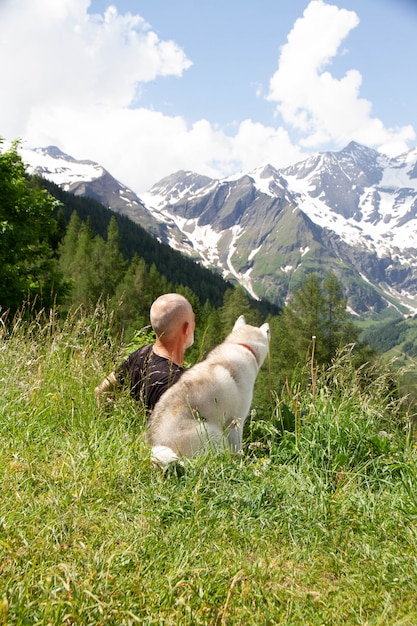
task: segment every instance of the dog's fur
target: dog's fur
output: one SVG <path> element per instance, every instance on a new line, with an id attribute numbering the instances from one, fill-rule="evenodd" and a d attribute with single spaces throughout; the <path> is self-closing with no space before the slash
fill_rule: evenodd
<path id="1" fill-rule="evenodd" d="M 223 446 L 234 452 L 239 452 L 241 448 L 244 423 L 249 412 L 252 400 L 254 383 L 259 370 L 268 352 L 270 326 L 266 323 L 259 328 L 246 324 L 244 317 L 240 316 L 236 322 L 232 332 L 224 341 L 210 352 L 206 359 L 187 370 L 175 384 L 165 392 L 155 406 L 148 423 L 147 440 L 152 447 L 152 460 L 163 467 L 184 457 L 189 458 L 210 446 Z"/>

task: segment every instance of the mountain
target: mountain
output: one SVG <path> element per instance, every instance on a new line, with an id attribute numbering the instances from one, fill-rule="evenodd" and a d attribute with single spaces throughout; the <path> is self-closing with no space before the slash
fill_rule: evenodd
<path id="1" fill-rule="evenodd" d="M 91 160 L 77 160 L 63 152 L 57 146 L 50 146 L 45 148 L 25 149 L 20 150 L 22 158 L 30 173 L 38 175 L 49 180 L 64 190 L 77 196 L 86 196 L 94 199 L 113 211 L 125 215 L 162 241 L 168 241 L 166 225 L 155 219 L 145 206 L 139 197 L 130 189 L 114 178 L 105 168 Z M 175 225 L 171 225 L 174 230 Z"/>
<path id="2" fill-rule="evenodd" d="M 313 270 L 322 273 L 332 270 L 346 288 L 351 311 L 359 315 L 384 312 L 396 316 L 417 311 L 417 148 L 393 160 L 353 141 L 344 150 L 318 154 L 293 166 L 278 170 L 267 164 L 243 175 L 206 182 L 196 189 L 197 181 L 190 173 L 180 172 L 157 183 L 142 199 L 157 218 L 161 215 L 169 216 L 189 239 L 189 244 L 208 264 L 219 267 L 228 278 L 234 277 L 257 296 L 275 301 L 284 300 L 306 273 Z"/>
<path id="3" fill-rule="evenodd" d="M 350 310 L 359 316 L 398 317 L 417 312 L 417 148 L 394 159 L 359 144 L 353 142 L 341 151 L 320 153 L 292 166 L 278 170 L 268 164 L 249 172 L 218 180 L 190 172 L 180 171 L 164 178 L 139 198 L 102 168 L 90 161 L 76 161 L 53 147 L 25 152 L 24 158 L 32 170 L 75 193 L 90 196 L 139 223 L 160 240 L 218 270 L 228 279 L 238 281 L 255 297 L 281 304 L 309 271 L 326 272 L 331 269 L 345 287 Z"/>

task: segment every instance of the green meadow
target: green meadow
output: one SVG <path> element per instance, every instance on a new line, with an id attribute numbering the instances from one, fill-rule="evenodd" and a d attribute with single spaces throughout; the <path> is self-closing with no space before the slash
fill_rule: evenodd
<path id="1" fill-rule="evenodd" d="M 130 624 L 181 625 L 411 625 L 417 625 L 417 453 L 407 401 L 399 397 L 388 365 L 377 364 L 365 372 L 354 368 L 349 348 L 343 350 L 325 371 L 317 371 L 312 362 L 308 384 L 289 384 L 283 389 L 271 389 L 270 419 L 259 419 L 255 406 L 247 423 L 242 457 L 211 453 L 164 474 L 151 466 L 144 438 L 144 418 L 126 393 L 118 393 L 106 407 L 97 409 L 93 390 L 126 348 L 111 338 L 107 316 L 98 310 L 93 317 L 72 315 L 59 324 L 53 313 L 27 323 L 18 317 L 10 327 L 0 327 L 0 625 L 126 625 Z"/>

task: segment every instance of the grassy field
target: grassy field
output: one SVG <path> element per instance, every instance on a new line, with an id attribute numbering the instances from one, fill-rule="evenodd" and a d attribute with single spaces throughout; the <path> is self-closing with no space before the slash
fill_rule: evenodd
<path id="1" fill-rule="evenodd" d="M 94 319 L 69 319 L 61 329 L 52 317 L 26 326 L 19 321 L 0 337 L 0 624 L 90 624 L 231 625 L 272 624 L 295 625 L 417 625 L 417 453 L 404 407 L 389 394 L 390 380 L 383 368 L 368 373 L 366 381 L 352 368 L 348 349 L 327 372 L 314 377 L 314 387 L 305 390 L 295 387 L 277 398 L 267 423 L 252 418 L 246 433 L 245 454 L 240 458 L 212 454 L 187 463 L 184 472 L 162 474 L 151 467 L 143 436 L 144 420 L 126 394 L 120 394 L 106 410 L 96 408 L 93 390 L 121 354 L 121 348 L 108 338 L 106 317 L 98 312 Z M 295 432 L 281 432 L 283 419 L 294 419 Z"/>

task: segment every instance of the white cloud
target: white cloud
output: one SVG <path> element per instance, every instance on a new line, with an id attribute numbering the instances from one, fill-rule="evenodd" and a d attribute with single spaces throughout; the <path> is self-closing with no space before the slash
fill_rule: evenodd
<path id="1" fill-rule="evenodd" d="M 287 131 L 283 127 L 276 128 L 268 127 L 250 120 L 244 120 L 239 126 L 236 134 L 233 139 L 232 152 L 236 160 L 241 160 L 243 170 L 247 171 L 263 164 L 270 163 L 277 167 L 282 167 L 300 160 L 306 156 L 297 146 L 293 145 Z"/>
<path id="2" fill-rule="evenodd" d="M 203 119 L 189 126 L 182 116 L 170 116 L 140 106 L 140 86 L 161 76 L 181 77 L 191 64 L 183 49 L 173 41 L 162 41 L 140 15 L 121 14 L 112 6 L 102 15 L 88 13 L 91 0 L 0 0 L 0 82 L 3 88 L 0 103 L 0 134 L 7 139 L 23 138 L 28 146 L 56 145 L 74 157 L 96 160 L 122 181 L 140 194 L 164 176 L 179 169 L 189 169 L 215 177 L 251 169 L 267 161 L 279 168 L 304 158 L 310 149 L 320 148 L 321 144 L 331 141 L 342 146 L 352 139 L 371 145 L 386 146 L 398 153 L 415 134 L 408 126 L 394 131 L 386 130 L 381 121 L 371 117 L 371 104 L 359 96 L 362 76 L 353 69 L 338 81 L 324 69 L 337 53 L 341 43 L 358 21 L 355 13 L 313 0 L 295 25 L 282 49 L 277 72 L 271 77 L 269 100 L 274 103 L 286 126 L 275 128 L 247 119 L 233 124 L 233 135 Z M 302 139 L 296 146 L 292 141 L 288 129 L 295 129 Z"/>
<path id="3" fill-rule="evenodd" d="M 7 140 L 22 136 L 27 146 L 56 145 L 76 158 L 87 158 L 98 161 L 115 176 L 138 192 L 143 192 L 161 177 L 179 169 L 190 169 L 215 177 L 258 166 L 260 162 L 272 161 L 277 165 L 285 165 L 303 155 L 293 146 L 285 130 L 270 128 L 248 120 L 235 125 L 233 137 L 204 119 L 189 126 L 181 116 L 169 117 L 157 111 L 133 106 L 141 84 L 162 75 L 180 76 L 191 64 L 179 46 L 172 41 L 161 41 L 139 15 L 119 15 L 114 7 L 108 8 L 104 15 L 88 14 L 89 0 L 30 0 L 7 0 L 0 11 L 0 58 L 14 57 L 13 68 L 0 65 L 0 77 L 5 93 L 14 95 L 0 101 L 0 117 L 7 132 Z M 15 33 L 8 40 L 1 36 L 8 32 Z"/>
<path id="4" fill-rule="evenodd" d="M 87 12 L 90 2 L 86 0 L 4 0 L 0 7 L 0 74 L 3 94 L 7 94 L 0 104 L 2 123 L 12 132 L 26 135 L 34 129 L 27 124 L 30 115 L 34 124 L 34 112 L 37 107 L 83 109 L 98 106 L 112 107 L 116 110 L 129 107 L 135 96 L 138 84 L 153 80 L 158 76 L 171 75 L 180 76 L 191 64 L 182 49 L 173 41 L 161 41 L 140 16 L 131 14 L 119 15 L 115 7 L 109 7 L 103 15 L 92 15 Z"/>
<path id="5" fill-rule="evenodd" d="M 298 131 L 301 137 L 300 144 L 304 147 L 312 149 L 331 143 L 342 146 L 353 139 L 366 145 L 376 147 L 388 153 L 398 154 L 398 150 L 407 150 L 407 141 L 416 138 L 411 126 L 394 129 L 386 129 L 380 120 L 372 117 L 372 104 L 359 96 L 362 79 L 361 74 L 355 69 L 350 70 L 340 79 L 336 79 L 325 69 L 336 55 L 342 42 L 353 28 L 360 24 L 356 13 L 326 3 L 322 0 L 311 0 L 302 17 L 296 21 L 281 51 L 278 68 L 270 81 L 269 101 L 277 103 L 277 112 L 286 124 Z"/>
<path id="6" fill-rule="evenodd" d="M 169 41 L 161 41 L 139 15 L 119 15 L 112 6 L 102 15 L 92 15 L 87 12 L 90 2 L 85 0 L 9 0 L 0 10 L 0 59 L 13 58 L 13 66 L 0 63 L 2 90 L 9 96 L 0 100 L 1 134 L 6 128 L 9 140 L 20 136 L 31 146 L 56 145 L 76 158 L 87 158 L 96 160 L 122 181 L 137 190 L 143 190 L 173 163 L 172 146 L 167 151 L 166 140 L 177 146 L 176 138 L 186 134 L 184 123 L 180 118 L 166 118 L 157 112 L 131 108 L 139 85 L 162 75 L 179 76 L 192 64 L 178 45 Z M 2 36 L 8 32 L 15 32 L 8 41 Z"/>

